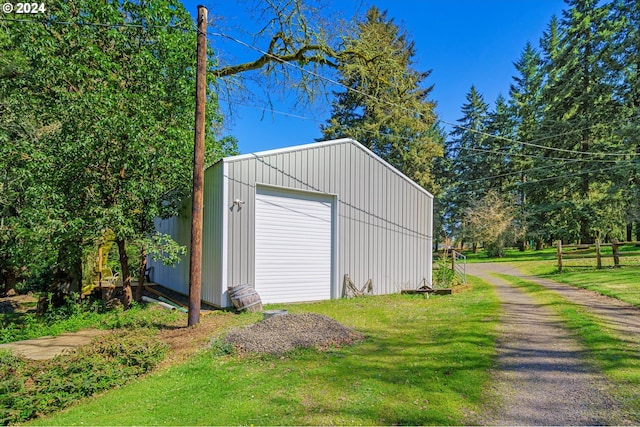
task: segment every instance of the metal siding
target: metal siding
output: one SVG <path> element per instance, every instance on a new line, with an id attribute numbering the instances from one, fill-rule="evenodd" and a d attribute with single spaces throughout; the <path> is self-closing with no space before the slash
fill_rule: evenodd
<path id="1" fill-rule="evenodd" d="M 252 229 L 252 221 L 249 221 L 249 217 L 255 206 L 255 202 L 253 194 L 246 186 L 241 186 L 239 196 L 245 203 L 240 213 L 240 221 L 244 226 L 240 228 L 240 259 L 241 261 L 239 275 L 240 279 L 239 280 L 240 283 L 249 283 L 249 273 L 250 264 L 249 259 L 253 257 L 253 251 L 251 242 L 253 239 L 253 234 L 250 230 Z M 250 165 L 244 165 L 241 169 L 242 182 L 249 182 L 249 175 Z M 253 206 L 247 204 L 247 200 L 251 198 Z"/>
<path id="2" fill-rule="evenodd" d="M 206 302 L 218 306 L 222 306 L 222 278 L 223 222 L 224 209 L 223 204 L 223 163 L 218 163 L 205 171 L 205 180 L 203 222 L 203 254 L 202 277 L 201 299 Z"/>
<path id="3" fill-rule="evenodd" d="M 227 279 L 221 291 L 226 292 L 226 287 L 243 283 L 255 283 L 255 183 L 280 186 L 337 195 L 335 248 L 337 256 L 334 275 L 336 295 L 342 295 L 342 277 L 346 272 L 359 287 L 369 278 L 373 279 L 375 294 L 399 292 L 403 288 L 417 286 L 424 277 L 431 281 L 431 234 L 432 196 L 424 192 L 358 144 L 346 140 L 342 142 L 312 145 L 293 151 L 283 150 L 277 153 L 258 156 L 243 156 L 226 160 L 229 180 L 227 202 L 230 207 L 236 197 L 246 201 L 240 212 L 226 210 L 228 217 L 228 246 Z M 223 305 L 230 304 L 222 300 Z"/>
<path id="4" fill-rule="evenodd" d="M 160 261 L 154 261 L 150 256 L 148 260 L 149 267 L 152 267 L 151 277 L 151 281 L 181 293 L 188 294 L 189 269 L 189 257 L 188 253 L 180 257 L 180 262 L 174 266 L 169 266 L 165 265 Z M 182 207 L 183 215 L 181 216 L 164 219 L 156 218 L 154 222 L 157 231 L 161 233 L 170 235 L 178 244 L 189 248 L 190 242 L 190 228 L 191 222 L 186 215 L 191 213 L 191 202 L 190 200 Z"/>
<path id="5" fill-rule="evenodd" d="M 246 243 L 246 249 L 245 253 L 246 259 L 246 267 L 244 283 L 254 283 L 255 261 L 255 248 L 253 243 L 253 239 L 255 235 L 255 215 L 254 211 L 255 203 L 255 192 L 251 186 L 244 186 L 243 190 L 243 194 L 247 201 L 247 219 L 245 227 L 245 233 L 242 237 Z M 256 169 L 255 164 L 247 164 L 247 182 L 255 182 Z"/>
<path id="6" fill-rule="evenodd" d="M 220 262 L 221 266 L 220 277 L 221 277 L 219 293 L 221 300 L 221 306 L 227 306 L 229 300 L 228 295 L 227 286 L 229 274 L 229 253 L 228 249 L 230 212 L 226 207 L 226 201 L 228 200 L 229 186 L 229 163 L 223 161 L 221 163 L 222 167 L 221 178 L 221 183 L 222 189 L 219 195 L 221 202 L 220 214 L 221 216 L 221 258 Z"/>
<path id="7" fill-rule="evenodd" d="M 201 297 L 203 301 L 218 306 L 222 306 L 221 294 L 222 272 L 222 235 L 223 231 L 221 214 L 222 170 L 222 162 L 208 169 L 205 173 L 204 206 L 203 215 L 203 260 Z M 189 291 L 189 257 L 187 253 L 176 266 L 165 266 L 160 262 L 149 260 L 150 266 L 153 266 L 153 281 L 175 291 L 187 295 Z M 157 231 L 171 235 L 176 242 L 183 246 L 190 247 L 191 231 L 191 222 L 188 217 L 191 211 L 191 199 L 183 205 L 183 216 L 155 220 Z"/>

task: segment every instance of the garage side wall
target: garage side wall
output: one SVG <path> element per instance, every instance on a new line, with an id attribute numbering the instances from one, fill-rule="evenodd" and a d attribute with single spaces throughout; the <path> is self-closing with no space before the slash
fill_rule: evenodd
<path id="1" fill-rule="evenodd" d="M 202 280 L 201 297 L 203 301 L 219 307 L 226 306 L 226 298 L 222 296 L 223 259 L 224 219 L 226 212 L 224 205 L 224 196 L 225 192 L 223 172 L 224 168 L 223 162 L 219 162 L 205 171 L 204 203 L 203 220 L 203 233 L 202 237 L 203 245 Z"/>
<path id="2" fill-rule="evenodd" d="M 228 216 L 227 242 L 228 246 L 227 279 L 224 288 L 244 283 L 255 283 L 255 266 L 254 223 L 256 183 L 338 195 L 337 241 L 337 281 L 334 285 L 334 295 L 342 295 L 342 282 L 344 274 L 348 274 L 358 287 L 372 278 L 376 295 L 419 287 L 422 281 L 431 282 L 432 220 L 433 197 L 359 144 L 348 140 L 303 146 L 296 150 L 241 156 L 225 160 L 225 174 L 228 184 L 225 210 Z M 236 199 L 244 203 L 234 205 Z"/>
<path id="3" fill-rule="evenodd" d="M 180 262 L 173 266 L 164 264 L 161 259 L 154 261 L 150 255 L 148 258 L 148 265 L 151 269 L 150 276 L 151 281 L 183 294 L 188 295 L 189 270 L 189 258 L 188 253 L 180 257 Z M 190 219 L 191 211 L 191 200 L 188 200 L 185 204 L 182 209 L 181 215 L 165 219 L 155 218 L 155 223 L 156 231 L 160 233 L 169 235 L 180 245 L 189 248 L 191 223 Z"/>
<path id="4" fill-rule="evenodd" d="M 223 209 L 223 163 L 220 162 L 206 170 L 205 175 L 203 222 L 203 252 L 201 294 L 202 300 L 210 304 L 221 307 L 226 306 L 226 301 L 222 296 L 222 258 L 223 236 L 223 218 L 225 213 Z M 155 220 L 156 230 L 162 233 L 171 235 L 177 243 L 187 248 L 187 252 L 176 266 L 165 266 L 162 262 L 149 259 L 149 265 L 153 267 L 151 279 L 156 283 L 186 295 L 189 293 L 189 254 L 191 238 L 191 200 L 189 199 L 183 208 L 182 216 Z"/>

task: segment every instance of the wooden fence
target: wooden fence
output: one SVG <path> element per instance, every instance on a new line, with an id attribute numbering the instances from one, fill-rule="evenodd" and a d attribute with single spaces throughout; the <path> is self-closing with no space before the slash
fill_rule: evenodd
<path id="1" fill-rule="evenodd" d="M 595 259 L 595 267 L 599 269 L 603 268 L 603 265 L 617 267 L 624 265 L 631 265 L 640 266 L 640 250 L 633 250 L 632 246 L 635 248 L 640 248 L 640 242 L 633 241 L 625 242 L 614 241 L 610 243 L 602 243 L 598 240 L 593 244 L 563 245 L 561 241 L 556 242 L 557 252 L 557 261 L 558 271 L 562 272 L 564 267 L 593 267 L 593 262 Z M 566 265 L 568 260 L 571 265 Z M 624 245 L 629 247 L 623 249 Z"/>

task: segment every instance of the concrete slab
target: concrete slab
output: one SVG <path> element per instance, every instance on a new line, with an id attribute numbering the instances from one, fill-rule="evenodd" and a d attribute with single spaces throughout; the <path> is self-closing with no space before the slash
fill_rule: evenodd
<path id="1" fill-rule="evenodd" d="M 7 349 L 11 351 L 15 354 L 29 359 L 38 360 L 52 359 L 58 355 L 90 343 L 94 337 L 107 333 L 108 331 L 96 329 L 88 329 L 70 333 L 65 333 L 55 337 L 48 336 L 35 339 L 4 344 L 0 345 L 0 349 Z"/>

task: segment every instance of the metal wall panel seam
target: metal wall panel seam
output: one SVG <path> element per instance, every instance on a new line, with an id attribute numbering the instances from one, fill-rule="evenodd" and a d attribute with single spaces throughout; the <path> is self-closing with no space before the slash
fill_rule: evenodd
<path id="1" fill-rule="evenodd" d="M 221 306 L 226 306 L 227 300 L 226 293 L 229 285 L 228 280 L 228 274 L 229 266 L 228 262 L 229 258 L 228 249 L 228 233 L 229 221 L 228 217 L 229 213 L 226 207 L 228 202 L 229 184 L 229 164 L 225 161 L 223 161 L 222 180 L 222 195 L 218 196 L 222 198 L 221 208 L 222 230 L 222 237 L 221 270 L 219 295 L 220 295 Z"/>
<path id="2" fill-rule="evenodd" d="M 340 201 L 337 193 L 334 197 L 332 233 L 332 244 L 333 256 L 331 268 L 332 268 L 332 277 L 331 298 L 333 299 L 337 299 L 341 297 L 339 288 L 340 284 L 340 278 L 338 268 L 340 254 L 338 242 L 339 230 L 339 203 Z"/>

